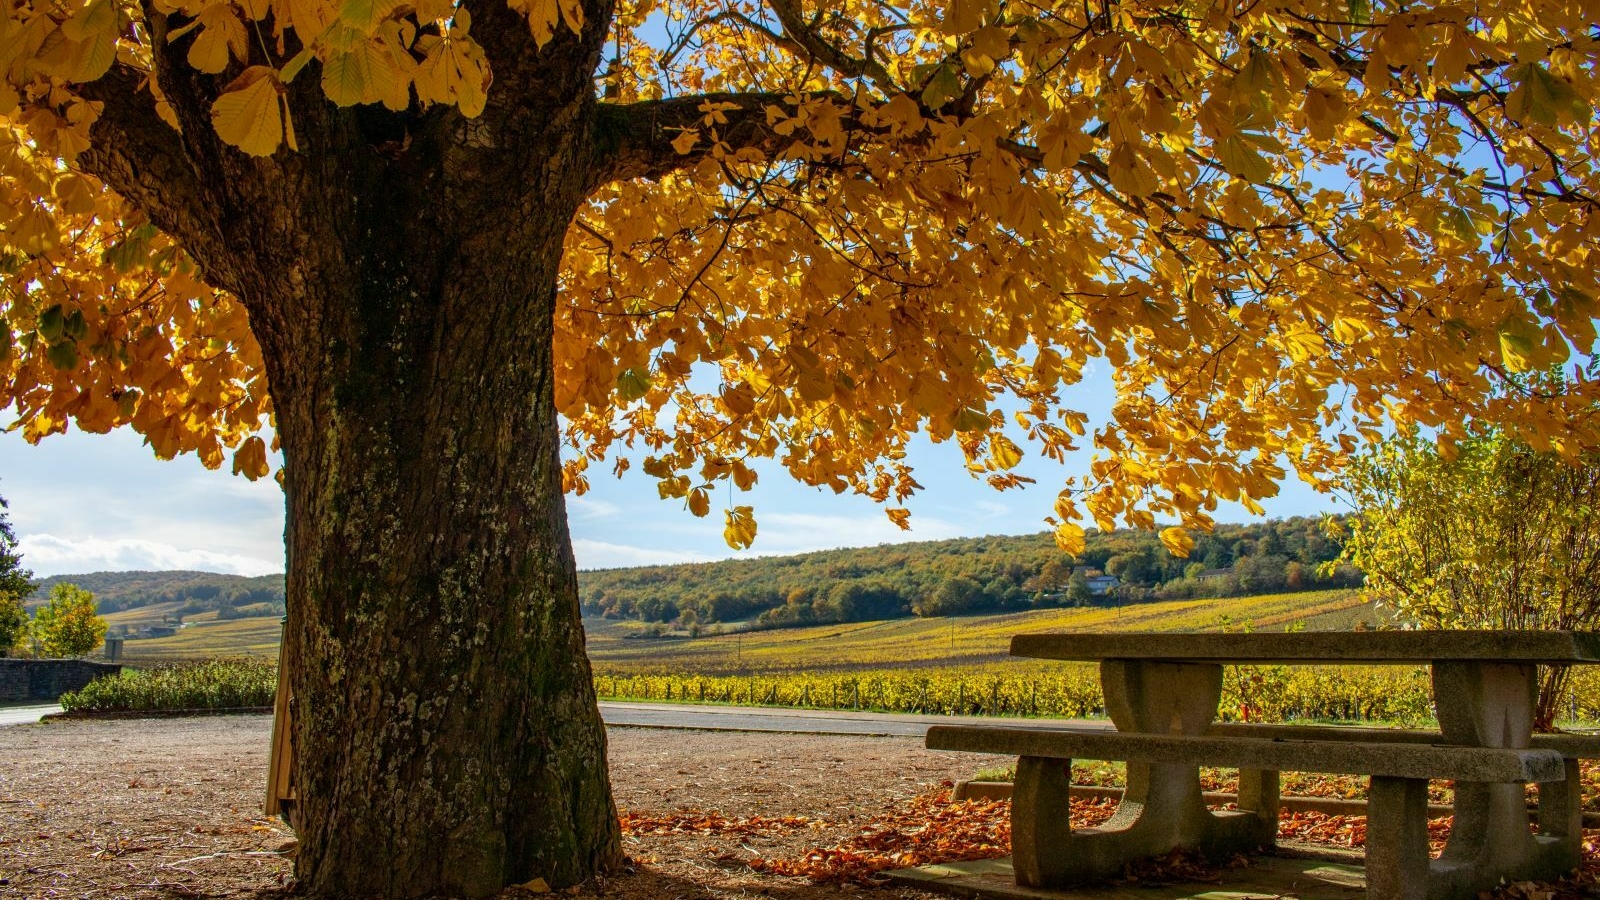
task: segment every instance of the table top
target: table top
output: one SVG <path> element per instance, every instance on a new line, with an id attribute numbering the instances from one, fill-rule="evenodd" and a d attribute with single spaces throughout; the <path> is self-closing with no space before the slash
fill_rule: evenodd
<path id="1" fill-rule="evenodd" d="M 1535 664 L 1573 664 L 1600 663 L 1600 632 L 1447 630 L 1443 631 L 1395 631 L 1252 633 L 1050 633 L 1014 635 L 1010 651 L 1012 656 L 1079 661 L 1118 659 L 1182 662 L 1300 664 L 1420 664 L 1449 660 Z"/>

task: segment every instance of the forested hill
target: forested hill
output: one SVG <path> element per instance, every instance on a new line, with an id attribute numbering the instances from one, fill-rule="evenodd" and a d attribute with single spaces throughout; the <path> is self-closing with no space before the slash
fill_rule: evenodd
<path id="1" fill-rule="evenodd" d="M 1149 600 L 1247 595 L 1359 585 L 1361 574 L 1346 566 L 1325 577 L 1319 574 L 1320 564 L 1336 559 L 1343 548 L 1318 519 L 1296 518 L 1241 525 L 1218 525 L 1210 535 L 1196 535 L 1196 546 L 1188 559 L 1172 558 L 1153 533 L 1141 531 L 1089 532 L 1086 552 L 1078 560 L 1058 550 L 1049 534 L 959 539 L 818 552 L 794 556 L 580 572 L 584 615 L 693 626 L 712 623 L 754 620 L 768 626 L 881 619 L 910 615 L 936 616 L 1054 606 L 1140 602 Z M 1116 576 L 1117 586 L 1108 589 L 1103 575 Z"/>
<path id="2" fill-rule="evenodd" d="M 29 607 L 44 601 L 55 583 L 69 582 L 94 593 L 101 613 L 174 602 L 188 606 L 188 611 L 244 607 L 259 604 L 282 606 L 285 598 L 285 577 L 281 574 L 252 577 L 204 572 L 168 570 L 154 571 L 99 572 L 56 576 L 41 579 L 35 591 L 26 601 Z"/>
<path id="3" fill-rule="evenodd" d="M 578 576 L 584 615 L 689 626 L 741 621 L 773 626 L 1026 609 L 1037 607 L 1141 602 L 1149 600 L 1248 595 L 1357 585 L 1361 575 L 1345 566 L 1326 578 L 1318 575 L 1319 565 L 1337 558 L 1342 546 L 1314 519 L 1296 518 L 1243 525 L 1218 525 L 1211 535 L 1196 534 L 1196 546 L 1187 560 L 1170 556 L 1153 533 L 1125 529 L 1103 534 L 1090 530 L 1084 556 L 1076 560 L 1060 551 L 1048 534 L 944 540 L 707 563 L 584 571 Z M 282 574 L 253 577 L 186 571 L 90 573 L 43 578 L 28 605 L 41 603 L 53 585 L 67 580 L 94 593 L 102 613 L 160 604 L 178 604 L 170 612 L 180 615 L 215 609 L 224 616 L 282 614 L 285 590 Z M 1107 590 L 1102 575 L 1116 576 L 1118 585 Z"/>

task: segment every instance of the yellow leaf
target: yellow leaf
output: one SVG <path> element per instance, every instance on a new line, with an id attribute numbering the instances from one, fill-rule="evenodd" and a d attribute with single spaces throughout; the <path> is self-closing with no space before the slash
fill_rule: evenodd
<path id="1" fill-rule="evenodd" d="M 725 512 L 725 520 L 724 539 L 729 546 L 735 549 L 747 549 L 752 545 L 756 536 L 757 528 L 753 515 L 753 508 L 749 506 L 738 506 Z"/>
<path id="2" fill-rule="evenodd" d="M 206 9 L 196 21 L 202 28 L 192 42 L 187 55 L 188 62 L 198 70 L 211 74 L 221 73 L 228 65 L 231 58 L 246 59 L 248 55 L 248 34 L 229 4 L 214 4 Z"/>
<path id="3" fill-rule="evenodd" d="M 271 67 L 253 66 L 246 69 L 213 104 L 211 112 L 214 127 L 223 140 L 251 155 L 260 156 L 271 155 L 283 141 L 284 132 L 276 73 Z"/>
<path id="4" fill-rule="evenodd" d="M 552 890 L 546 880 L 541 877 L 537 877 L 519 885 L 520 888 L 531 893 L 548 893 Z"/>
<path id="5" fill-rule="evenodd" d="M 1195 541 L 1184 528 L 1174 526 L 1163 529 L 1159 534 L 1159 538 L 1171 555 L 1180 558 L 1187 558 L 1195 545 Z"/>
<path id="6" fill-rule="evenodd" d="M 987 0 L 949 0 L 943 5 L 944 13 L 940 21 L 941 29 L 947 34 L 964 34 L 975 30 L 982 26 L 986 17 L 992 14 L 993 4 Z"/>
<path id="7" fill-rule="evenodd" d="M 685 128 L 681 130 L 679 136 L 672 141 L 671 145 L 678 154 L 687 154 L 695 147 L 699 139 L 697 130 Z"/>
<path id="8" fill-rule="evenodd" d="M 1082 527 L 1072 522 L 1062 522 L 1054 530 L 1054 540 L 1058 547 L 1065 552 L 1074 556 L 1081 555 L 1086 549 L 1086 532 Z"/>
<path id="9" fill-rule="evenodd" d="M 268 474 L 270 470 L 267 460 L 265 443 L 260 436 L 252 436 L 243 442 L 235 451 L 232 469 L 234 474 L 242 474 L 249 480 L 254 481 Z"/>
<path id="10" fill-rule="evenodd" d="M 702 487 L 691 491 L 688 498 L 688 506 L 691 513 L 697 517 L 705 517 L 709 512 L 709 491 Z"/>
<path id="11" fill-rule="evenodd" d="M 903 508 L 890 508 L 885 511 L 891 520 L 899 529 L 908 531 L 911 530 L 910 519 L 910 510 Z"/>
<path id="12" fill-rule="evenodd" d="M 1013 469 L 1021 462 L 1022 453 L 1016 444 L 1003 435 L 997 435 L 992 438 L 990 449 L 990 458 L 998 468 L 1005 470 Z"/>

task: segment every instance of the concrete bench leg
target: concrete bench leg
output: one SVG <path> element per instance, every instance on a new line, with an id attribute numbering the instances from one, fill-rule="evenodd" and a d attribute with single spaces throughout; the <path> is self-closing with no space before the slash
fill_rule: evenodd
<path id="1" fill-rule="evenodd" d="M 1429 890 L 1430 855 L 1427 825 L 1427 780 L 1374 777 L 1370 781 L 1365 865 L 1368 900 L 1427 900 Z"/>
<path id="2" fill-rule="evenodd" d="M 1072 874 L 1069 846 L 1071 835 L 1069 816 L 1071 760 L 1022 756 L 1017 762 L 1011 808 L 1013 863 L 1015 878 L 1019 885 L 1041 887 L 1060 883 Z"/>
<path id="3" fill-rule="evenodd" d="M 1559 841 L 1561 865 L 1574 869 L 1582 865 L 1582 819 L 1580 771 L 1580 761 L 1569 757 L 1565 762 L 1565 781 L 1538 785 L 1538 815 L 1539 835 Z"/>
<path id="4" fill-rule="evenodd" d="M 1552 784 L 1542 796 L 1556 800 L 1547 818 L 1541 810 L 1540 826 L 1557 830 L 1532 834 L 1524 784 L 1456 782 L 1453 824 L 1449 842 L 1433 870 L 1433 897 L 1438 898 L 1469 896 L 1508 881 L 1557 879 L 1574 869 L 1578 839 L 1569 838 L 1572 814 L 1560 795 L 1564 784 L 1577 784 L 1570 774 L 1566 782 Z M 1435 704 L 1442 733 L 1449 742 L 1469 746 L 1524 748 L 1528 747 L 1537 695 L 1537 670 L 1533 665 L 1437 661 L 1433 666 Z"/>
<path id="5" fill-rule="evenodd" d="M 1256 839 L 1261 846 L 1272 846 L 1276 840 L 1280 802 L 1280 773 L 1276 771 L 1241 769 L 1239 773 L 1237 806 L 1239 810 L 1250 813 L 1255 819 Z"/>
<path id="6" fill-rule="evenodd" d="M 1018 885 L 1033 887 L 1064 887 L 1120 874 L 1129 863 L 1179 849 L 1193 850 L 1217 859 L 1269 845 L 1276 830 L 1277 773 L 1251 775 L 1253 811 L 1212 814 L 1204 804 L 1196 765 L 1129 763 L 1126 792 L 1116 814 L 1102 828 L 1073 830 L 1069 823 L 1070 762 L 1059 759 L 1023 757 L 1018 762 L 1012 804 L 1013 865 Z M 1214 719 L 1221 691 L 1221 666 L 1113 660 L 1101 664 L 1108 712 L 1120 731 L 1134 733 L 1203 735 Z"/>

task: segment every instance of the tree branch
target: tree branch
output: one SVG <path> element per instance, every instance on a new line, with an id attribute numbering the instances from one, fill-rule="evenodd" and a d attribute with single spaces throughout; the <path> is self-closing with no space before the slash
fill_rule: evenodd
<path id="1" fill-rule="evenodd" d="M 754 148 L 771 155 L 790 140 L 768 124 L 766 109 L 792 95 L 782 93 L 722 92 L 626 104 L 600 103 L 595 122 L 595 155 L 588 188 L 590 192 L 608 183 L 637 178 L 657 178 L 695 164 L 713 150 L 712 131 L 717 143 L 732 151 Z M 687 130 L 699 130 L 702 138 L 687 152 L 681 153 L 671 144 Z M 725 121 L 707 125 L 706 118 L 713 107 L 728 107 L 719 111 Z M 834 97 L 830 92 L 814 96 Z"/>
<path id="2" fill-rule="evenodd" d="M 221 236 L 205 216 L 195 214 L 208 208 L 201 191 L 208 180 L 188 156 L 182 135 L 159 117 L 154 98 L 143 85 L 148 74 L 119 63 L 100 79 L 74 87 L 84 98 L 104 105 L 93 127 L 91 146 L 78 156 L 77 166 L 96 177 L 148 216 L 155 225 L 176 239 L 199 263 L 216 286 L 232 289 L 226 273 L 216 271 L 216 261 L 223 258 Z"/>

